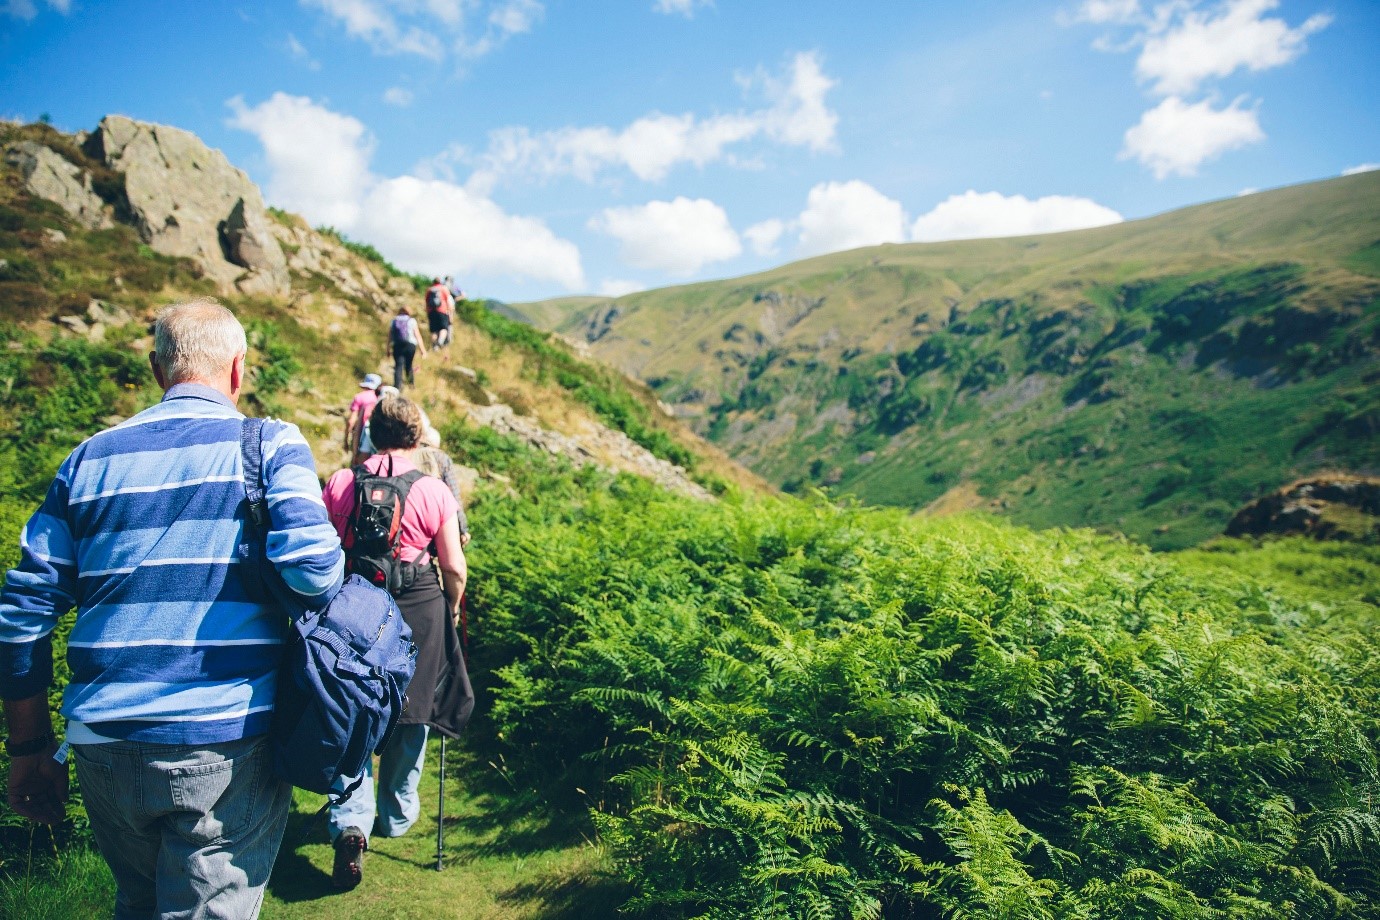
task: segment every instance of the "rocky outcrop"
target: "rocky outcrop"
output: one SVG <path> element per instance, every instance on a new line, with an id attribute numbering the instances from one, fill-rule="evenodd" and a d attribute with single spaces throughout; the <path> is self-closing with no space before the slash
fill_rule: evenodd
<path id="1" fill-rule="evenodd" d="M 355 256 L 334 240 L 302 224 L 286 225 L 274 222 L 271 231 L 289 252 L 288 267 L 301 274 L 317 274 L 330 279 L 342 293 L 382 309 L 393 309 L 396 305 L 392 298 L 401 297 L 410 303 L 417 298 L 409 282 L 400 278 L 390 278 L 383 283 Z"/>
<path id="2" fill-rule="evenodd" d="M 21 141 L 5 150 L 6 162 L 17 168 L 29 193 L 56 203 L 81 224 L 90 229 L 98 229 L 111 226 L 111 218 L 103 201 L 93 190 L 90 174 L 45 145 L 29 141 Z"/>
<path id="3" fill-rule="evenodd" d="M 134 321 L 134 317 L 124 308 L 104 301 L 94 299 L 89 302 L 85 313 L 60 316 L 58 320 L 59 324 L 74 333 L 93 341 L 103 341 L 107 329 L 126 325 Z"/>
<path id="4" fill-rule="evenodd" d="M 498 402 L 495 396 L 493 404 L 486 406 L 472 405 L 467 412 L 469 420 L 504 434 L 512 435 L 541 451 L 566 458 L 577 465 L 594 464 L 608 470 L 629 472 L 648 478 L 664 488 L 703 500 L 712 500 L 712 494 L 689 478 L 684 469 L 656 456 L 639 445 L 622 432 L 589 422 L 578 435 L 568 435 L 544 428 L 535 421 L 517 414 L 511 406 Z"/>
<path id="5" fill-rule="evenodd" d="M 1322 539 L 1360 540 L 1380 537 L 1380 479 L 1349 476 L 1329 476 L 1301 480 L 1263 497 L 1242 508 L 1232 519 L 1226 529 L 1226 535 L 1236 537 L 1259 536 L 1307 535 Z"/>
<path id="6" fill-rule="evenodd" d="M 222 152 L 208 148 L 197 136 L 183 130 L 112 115 L 106 117 L 88 141 L 88 150 L 124 176 L 125 192 L 137 229 L 148 244 L 159 253 L 193 259 L 226 293 L 235 292 L 287 296 L 290 283 L 287 261 L 273 234 L 261 194 L 247 175 L 230 164 Z"/>

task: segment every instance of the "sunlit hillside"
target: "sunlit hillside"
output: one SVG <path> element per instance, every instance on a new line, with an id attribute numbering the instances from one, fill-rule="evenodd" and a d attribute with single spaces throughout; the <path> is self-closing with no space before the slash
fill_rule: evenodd
<path id="1" fill-rule="evenodd" d="M 1087 525 L 1130 533 L 1161 547 L 1187 546 L 1220 531 L 1238 506 L 1302 474 L 1332 469 L 1374 473 L 1380 459 L 1380 173 L 1369 173 L 1247 195 L 1109 227 L 1035 237 L 884 246 L 823 256 L 743 278 L 648 291 L 613 300 L 581 298 L 511 306 L 514 313 L 565 335 L 646 381 L 699 431 L 769 479 L 791 490 L 820 485 L 876 503 L 943 511 L 982 506 L 1035 525 Z"/>

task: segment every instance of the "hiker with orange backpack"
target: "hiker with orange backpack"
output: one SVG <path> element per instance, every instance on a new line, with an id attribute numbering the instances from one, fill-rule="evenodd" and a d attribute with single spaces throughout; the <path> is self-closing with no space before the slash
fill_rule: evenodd
<path id="1" fill-rule="evenodd" d="M 441 278 L 437 277 L 426 291 L 425 304 L 434 348 L 440 349 L 448 346 L 451 339 L 451 327 L 455 304 L 450 288 Z"/>

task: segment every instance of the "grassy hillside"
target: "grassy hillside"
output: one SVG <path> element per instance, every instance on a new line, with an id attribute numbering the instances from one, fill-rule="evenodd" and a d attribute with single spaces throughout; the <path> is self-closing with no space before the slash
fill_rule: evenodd
<path id="1" fill-rule="evenodd" d="M 157 254 L 124 222 L 102 230 L 84 229 L 56 205 L 28 194 L 16 172 L 0 161 L 0 572 L 18 562 L 20 528 L 40 502 L 61 459 L 85 437 L 150 405 L 160 397 L 147 363 L 153 312 L 163 304 L 216 291 L 192 261 Z M 417 388 L 409 391 L 453 437 L 487 437 L 467 415 L 478 408 L 508 408 L 519 421 L 588 448 L 585 458 L 605 469 L 642 470 L 650 456 L 683 466 L 686 479 L 717 493 L 764 488 L 761 482 L 660 412 L 653 395 L 618 372 L 581 359 L 545 334 L 469 303 L 462 310 L 454 347 L 419 364 Z M 349 462 L 342 446 L 345 410 L 361 375 L 373 370 L 392 376 L 383 352 L 386 322 L 399 302 L 419 303 L 414 284 L 365 245 L 348 243 L 332 232 L 315 233 L 299 218 L 277 211 L 278 229 L 321 249 L 318 270 L 294 270 L 291 298 L 222 297 L 247 327 L 251 378 L 241 405 L 248 411 L 294 421 L 312 444 L 322 477 Z M 0 124 L 0 148 L 18 139 L 42 142 L 96 176 L 96 188 L 119 204 L 119 177 L 89 158 L 70 138 L 42 125 Z M 0 876 L 13 869 L 16 854 L 33 849 L 28 828 L 9 814 L 0 818 Z M 507 487 L 503 475 L 488 464 L 466 491 L 472 507 Z M 84 819 L 77 799 L 65 835 L 81 835 Z M 57 633 L 59 684 L 67 678 L 60 658 L 69 620 Z M 621 453 L 601 452 L 610 432 L 619 433 Z M 0 780 L 7 774 L 7 761 L 0 753 Z"/>
<path id="2" fill-rule="evenodd" d="M 642 377 L 701 432 L 771 480 L 791 490 L 820 485 L 875 503 L 940 510 L 985 506 L 1032 525 L 1089 525 L 1129 533 L 1163 548 L 1191 545 L 1219 531 L 1237 506 L 1297 476 L 1331 468 L 1375 473 L 1380 461 L 1380 175 L 1371 173 L 1265 192 L 1094 230 L 1022 238 L 878 247 L 820 257 L 749 277 L 633 294 L 615 301 L 578 299 L 510 307 L 530 320 L 587 342 L 593 352 Z"/>
<path id="3" fill-rule="evenodd" d="M 1034 531 L 969 515 L 922 522 L 895 510 L 848 508 L 732 487 L 733 468 L 655 414 L 653 399 L 532 330 L 477 306 L 466 309 L 452 353 L 420 367 L 418 388 L 455 459 L 479 472 L 471 506 L 471 662 L 479 703 L 470 732 L 448 760 L 447 871 L 433 872 L 435 758 L 424 780 L 425 815 L 409 836 L 377 843 L 360 889 L 336 897 L 326 885 L 332 853 L 320 832 L 296 839 L 320 799 L 299 794 L 263 916 L 543 918 L 804 917 L 1362 918 L 1376 915 L 1380 876 L 1380 676 L 1375 638 L 1380 561 L 1368 547 L 1226 541 L 1177 557 L 1088 531 Z M 146 368 L 148 309 L 165 299 L 208 289 L 190 263 L 150 255 L 127 230 L 84 232 L 7 181 L 0 184 L 0 258 L 22 269 L 36 305 L 9 316 L 0 350 L 0 565 L 14 562 L 18 530 L 67 449 L 94 430 L 158 398 Z M 249 328 L 256 374 L 249 403 L 299 422 L 326 470 L 339 460 L 339 415 L 357 374 L 380 367 L 381 304 L 345 289 L 384 266 L 333 243 L 329 273 L 297 273 L 292 301 L 233 299 Z M 51 918 L 108 912 L 113 887 L 107 869 L 85 849 L 84 815 L 77 797 L 55 839 L 0 812 L 0 915 Z M 608 464 L 586 464 L 468 420 L 493 395 L 549 429 L 577 433 L 603 419 L 655 453 L 690 452 L 691 474 L 724 493 L 721 502 L 697 501 Z M 110 302 L 102 335 L 74 335 L 52 319 L 85 310 L 92 295 Z M 307 230 L 281 214 L 283 230 Z"/>

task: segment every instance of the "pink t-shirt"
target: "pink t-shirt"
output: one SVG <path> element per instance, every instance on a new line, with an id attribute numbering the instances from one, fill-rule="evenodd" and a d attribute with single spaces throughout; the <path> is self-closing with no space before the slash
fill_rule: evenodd
<path id="1" fill-rule="evenodd" d="M 349 409 L 351 415 L 359 413 L 361 418 L 366 421 L 380 397 L 373 389 L 362 389 L 351 402 Z"/>
<path id="2" fill-rule="evenodd" d="M 400 532 L 401 556 L 403 560 L 426 564 L 429 560 L 426 551 L 446 521 L 453 519 L 458 511 L 458 503 L 448 487 L 440 480 L 430 476 L 424 476 L 413 484 L 403 511 Z M 351 469 L 341 469 L 331 476 L 323 492 L 323 499 L 332 523 L 343 540 L 349 525 L 349 519 L 354 510 L 354 477 Z M 374 454 L 365 461 L 364 467 L 374 474 L 402 475 L 417 468 L 413 463 L 401 455 Z"/>
<path id="3" fill-rule="evenodd" d="M 359 421 L 359 429 L 356 433 L 354 445 L 357 450 L 361 445 L 368 423 L 371 414 L 380 397 L 374 390 L 362 389 L 354 398 L 350 404 L 349 411 L 351 417 L 357 417 Z"/>

